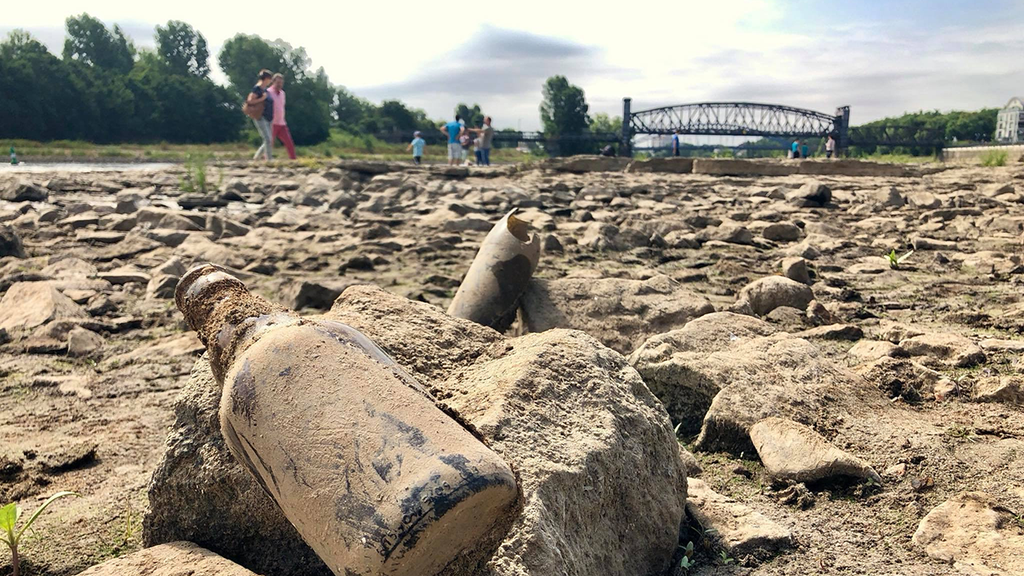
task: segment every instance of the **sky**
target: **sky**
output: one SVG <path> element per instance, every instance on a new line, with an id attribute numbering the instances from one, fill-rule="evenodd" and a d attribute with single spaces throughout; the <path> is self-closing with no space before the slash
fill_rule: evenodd
<path id="1" fill-rule="evenodd" d="M 205 35 L 211 47 L 214 80 L 225 81 L 214 57 L 225 41 L 240 31 L 305 47 L 315 67 L 324 67 L 332 82 L 375 102 L 396 98 L 437 118 L 449 118 L 457 102 L 478 103 L 499 128 L 538 129 L 542 82 L 558 73 L 584 89 L 592 113 L 622 114 L 622 97 L 632 97 L 634 111 L 667 105 L 711 101 L 742 101 L 782 104 L 831 113 L 840 105 L 851 105 L 851 123 L 857 124 L 910 111 L 1002 107 L 1011 96 L 1024 95 L 1024 2 L 1017 0 L 950 1 L 946 0 L 858 0 L 853 2 L 794 0 L 595 2 L 519 0 L 515 2 L 446 4 L 382 0 L 325 4 L 251 1 L 244 4 L 189 0 L 169 2 L 47 0 L 20 3 L 0 19 L 0 35 L 18 27 L 27 30 L 59 54 L 63 45 L 65 17 L 85 11 L 107 23 L 121 25 L 139 47 L 153 47 L 154 26 L 172 19 L 187 21 Z"/>

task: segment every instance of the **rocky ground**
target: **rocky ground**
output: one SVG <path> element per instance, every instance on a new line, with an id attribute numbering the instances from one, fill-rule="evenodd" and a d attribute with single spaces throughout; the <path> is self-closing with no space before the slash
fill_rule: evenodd
<path id="1" fill-rule="evenodd" d="M 161 460 L 175 402 L 202 347 L 186 328 L 171 299 L 177 278 L 195 262 L 225 265 L 257 293 L 307 313 L 324 313 L 347 286 L 370 283 L 407 298 L 446 308 L 487 230 L 512 206 L 542 235 L 541 262 L 511 335 L 563 327 L 581 329 L 626 357 L 667 410 L 677 430 L 690 473 L 688 513 L 671 574 L 1018 574 L 1024 572 L 1024 367 L 1021 241 L 1024 230 L 1024 167 L 950 167 L 945 169 L 860 171 L 864 175 L 788 174 L 769 176 L 624 171 L 597 161 L 585 166 L 562 162 L 529 168 L 457 169 L 357 162 L 318 169 L 229 165 L 210 169 L 220 188 L 205 194 L 182 192 L 182 170 L 88 174 L 0 174 L 0 341 L 0 498 L 31 510 L 55 490 L 76 490 L 82 498 L 62 500 L 36 524 L 36 535 L 24 545 L 26 573 L 65 575 L 140 548 L 149 480 Z"/>

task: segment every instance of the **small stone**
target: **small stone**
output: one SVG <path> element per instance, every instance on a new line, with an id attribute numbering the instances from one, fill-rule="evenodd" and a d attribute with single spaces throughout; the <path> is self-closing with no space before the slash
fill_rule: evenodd
<path id="1" fill-rule="evenodd" d="M 10 287 L 0 301 L 0 327 L 9 331 L 36 327 L 52 320 L 80 317 L 85 315 L 82 309 L 69 298 L 61 293 L 50 282 L 17 282 Z"/>
<path id="2" fill-rule="evenodd" d="M 151 278 L 147 285 L 146 293 L 146 297 L 152 299 L 173 299 L 176 286 L 181 277 L 167 274 L 161 274 Z"/>
<path id="3" fill-rule="evenodd" d="M 545 253 L 564 253 L 564 247 L 559 237 L 553 234 L 549 234 L 545 236 L 543 243 L 542 248 Z"/>
<path id="4" fill-rule="evenodd" d="M 776 552 L 793 545 L 790 531 L 769 519 L 762 514 L 711 489 L 702 480 L 691 478 L 688 482 L 688 491 L 686 505 L 687 514 L 696 520 L 707 532 L 711 532 L 729 554 L 735 556 L 743 556 L 760 551 Z"/>
<path id="5" fill-rule="evenodd" d="M 755 423 L 749 430 L 750 438 L 769 475 L 775 479 L 791 482 L 813 482 L 837 476 L 849 476 L 880 481 L 880 477 L 867 463 L 837 448 L 808 427 L 782 418 L 770 417 Z"/>
<path id="6" fill-rule="evenodd" d="M 900 478 L 904 476 L 907 471 L 907 466 L 904 462 L 888 467 L 883 473 L 883 477 L 894 478 Z"/>
<path id="7" fill-rule="evenodd" d="M 49 474 L 57 474 L 81 467 L 94 461 L 98 445 L 94 442 L 80 441 L 53 447 L 46 447 L 39 449 L 38 459 L 41 470 Z"/>
<path id="8" fill-rule="evenodd" d="M 104 346 L 104 339 L 100 335 L 81 327 L 76 327 L 69 332 L 67 346 L 69 355 L 75 357 L 83 357 L 94 356 Z"/>
<path id="9" fill-rule="evenodd" d="M 780 241 L 789 242 L 799 240 L 803 234 L 803 230 L 794 224 L 788 223 L 773 223 L 763 229 L 762 235 L 765 239 L 773 241 Z"/>
<path id="10" fill-rule="evenodd" d="M 349 270 L 366 271 L 370 271 L 374 270 L 374 261 L 365 255 L 355 255 L 343 264 L 341 266 L 340 271 L 344 273 Z"/>
<path id="11" fill-rule="evenodd" d="M 763 316 L 780 306 L 788 306 L 804 311 L 815 296 L 808 286 L 782 276 L 769 276 L 754 281 L 746 286 L 740 291 L 739 300 L 748 302 L 754 314 Z"/>
<path id="12" fill-rule="evenodd" d="M 906 201 L 897 188 L 891 186 L 877 191 L 873 194 L 873 198 L 880 204 L 885 207 L 899 208 L 905 205 Z"/>
<path id="13" fill-rule="evenodd" d="M 97 277 L 114 285 L 120 285 L 136 283 L 143 284 L 148 283 L 151 277 L 147 274 L 138 270 L 131 266 L 125 266 L 106 272 L 99 273 Z"/>
<path id="14" fill-rule="evenodd" d="M 801 257 L 789 257 L 782 260 L 781 267 L 783 276 L 800 283 L 808 285 L 812 284 L 808 268 L 807 260 Z"/>
<path id="15" fill-rule="evenodd" d="M 818 339 L 840 341 L 857 341 L 864 337 L 863 330 L 858 326 L 850 324 L 831 324 L 805 330 L 796 334 L 797 337 L 812 339 L 816 338 Z"/>

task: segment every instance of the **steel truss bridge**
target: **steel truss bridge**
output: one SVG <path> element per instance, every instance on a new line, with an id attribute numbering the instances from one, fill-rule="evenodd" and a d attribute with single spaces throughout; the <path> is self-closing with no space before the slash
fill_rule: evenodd
<path id="1" fill-rule="evenodd" d="M 508 144 L 527 142 L 543 143 L 555 151 L 560 144 L 583 141 L 604 144 L 619 144 L 619 154 L 628 155 L 632 153 L 634 137 L 640 135 L 689 135 L 734 136 L 770 139 L 765 142 L 748 142 L 742 145 L 725 147 L 765 150 L 787 149 L 787 143 L 769 141 L 773 139 L 834 137 L 840 150 L 853 146 L 875 146 L 940 147 L 945 145 L 943 132 L 912 127 L 880 125 L 850 127 L 850 106 L 841 106 L 832 114 L 782 105 L 746 102 L 708 102 L 668 106 L 633 112 L 631 108 L 631 98 L 624 98 L 621 133 L 605 133 L 570 134 L 552 137 L 540 132 L 503 131 L 495 132 L 493 141 Z M 424 135 L 430 143 L 444 141 L 443 136 L 439 132 Z M 394 139 L 394 134 L 380 136 L 385 139 Z"/>

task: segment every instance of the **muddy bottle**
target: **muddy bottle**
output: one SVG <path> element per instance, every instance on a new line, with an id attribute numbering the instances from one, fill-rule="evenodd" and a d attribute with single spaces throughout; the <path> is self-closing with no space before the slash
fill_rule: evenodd
<path id="1" fill-rule="evenodd" d="M 517 210 L 513 209 L 495 224 L 482 243 L 447 312 L 451 316 L 470 320 L 500 331 L 506 330 L 514 320 L 520 298 L 526 290 L 532 275 L 538 265 L 540 244 L 537 234 L 530 234 L 530 224 L 514 216 Z"/>
<path id="2" fill-rule="evenodd" d="M 253 474 L 310 546 L 337 575 L 430 576 L 507 525 L 518 495 L 515 477 L 504 461 L 437 407 L 427 393 L 366 336 L 341 322 L 305 320 L 248 292 L 240 281 L 210 264 L 190 270 L 176 289 L 176 304 L 207 347 L 214 376 L 223 386 L 220 414 L 222 433 L 233 455 Z"/>

